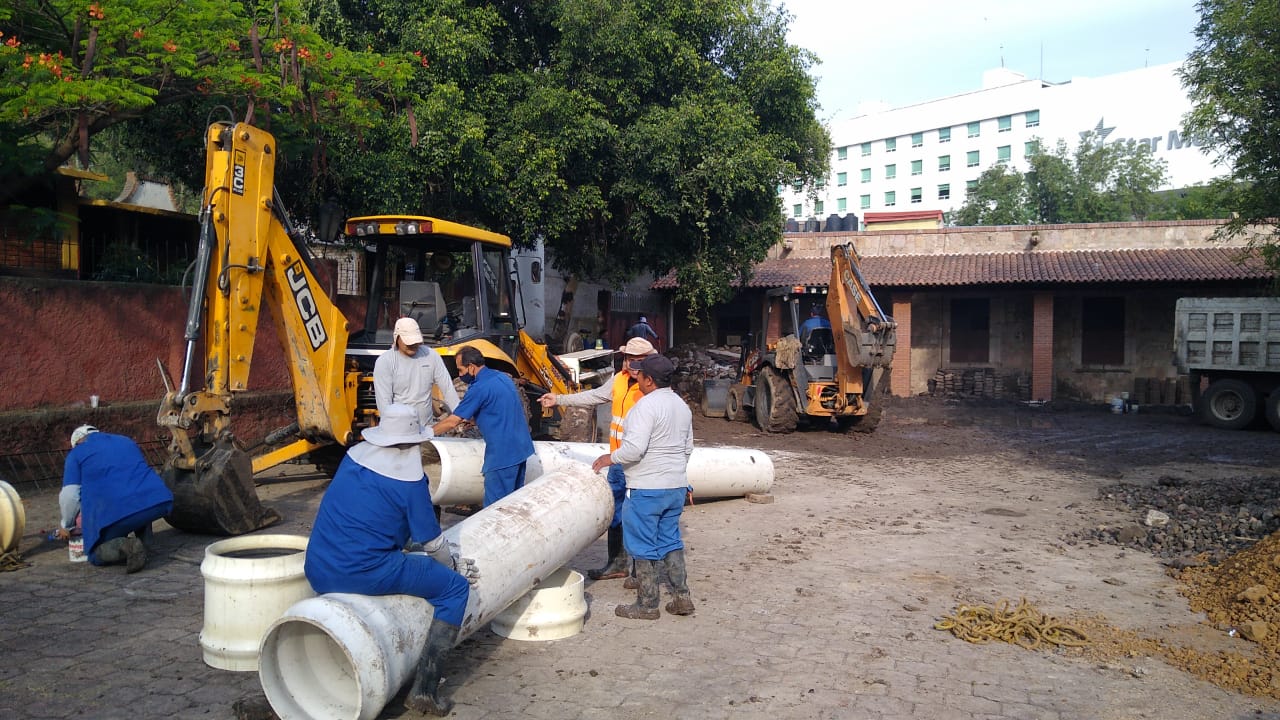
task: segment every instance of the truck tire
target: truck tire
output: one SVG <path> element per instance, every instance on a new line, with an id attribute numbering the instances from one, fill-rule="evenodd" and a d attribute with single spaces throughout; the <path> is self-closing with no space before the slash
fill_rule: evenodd
<path id="1" fill-rule="evenodd" d="M 757 375 L 755 389 L 755 417 L 760 429 L 772 433 L 789 433 L 795 430 L 798 419 L 794 394 L 787 380 L 776 369 L 765 367 Z"/>
<path id="2" fill-rule="evenodd" d="M 842 428 L 845 432 L 860 433 L 872 433 L 880 423 L 883 415 L 885 401 L 889 395 L 888 391 L 891 375 L 891 368 L 884 368 L 876 385 L 872 389 L 867 399 L 869 404 L 868 411 L 865 415 L 852 417 Z"/>
<path id="3" fill-rule="evenodd" d="M 1265 405 L 1265 416 L 1269 424 L 1275 431 L 1280 432 L 1280 387 L 1272 389 L 1268 396 Z"/>
<path id="4" fill-rule="evenodd" d="M 745 403 L 745 398 L 747 387 L 740 383 L 735 383 L 727 389 L 725 404 L 725 418 L 732 422 L 740 422 L 748 420 L 748 413 Z"/>
<path id="5" fill-rule="evenodd" d="M 1257 410 L 1257 396 L 1252 387 L 1243 381 L 1227 378 L 1213 381 L 1205 391 L 1201 400 L 1201 418 L 1206 424 L 1225 429 L 1241 429 L 1247 426 L 1255 419 Z"/>

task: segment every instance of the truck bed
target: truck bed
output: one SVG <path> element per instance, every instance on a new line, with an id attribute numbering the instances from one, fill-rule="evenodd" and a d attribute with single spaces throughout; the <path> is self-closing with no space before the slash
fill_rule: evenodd
<path id="1" fill-rule="evenodd" d="M 1175 362 L 1180 373 L 1195 371 L 1239 372 L 1280 372 L 1280 298 L 1258 297 L 1254 298 L 1182 298 L 1177 301 L 1175 315 Z"/>

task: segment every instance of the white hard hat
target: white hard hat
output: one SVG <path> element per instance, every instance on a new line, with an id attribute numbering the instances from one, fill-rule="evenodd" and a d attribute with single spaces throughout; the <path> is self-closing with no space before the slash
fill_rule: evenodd
<path id="1" fill-rule="evenodd" d="M 83 425 L 76 428 L 71 435 L 71 445 L 73 448 L 81 442 L 90 434 L 99 432 L 97 428 L 91 425 Z"/>

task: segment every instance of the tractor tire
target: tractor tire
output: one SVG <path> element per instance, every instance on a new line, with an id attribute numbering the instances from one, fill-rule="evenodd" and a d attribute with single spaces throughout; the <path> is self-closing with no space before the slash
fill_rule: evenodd
<path id="1" fill-rule="evenodd" d="M 1258 401 L 1257 395 L 1251 386 L 1240 380 L 1227 378 L 1213 381 L 1202 395 L 1201 402 L 1201 418 L 1206 424 L 1223 429 L 1241 429 L 1249 425 L 1256 417 Z"/>
<path id="2" fill-rule="evenodd" d="M 867 400 L 870 406 L 866 414 L 850 418 L 843 427 L 846 432 L 859 433 L 869 433 L 874 431 L 882 419 L 885 402 L 888 398 L 891 375 L 891 368 L 885 368 Z"/>
<path id="3" fill-rule="evenodd" d="M 725 401 L 725 418 L 732 422 L 743 422 L 749 420 L 749 416 L 748 411 L 745 405 L 745 399 L 747 388 L 748 387 L 740 383 L 735 383 L 728 388 Z"/>
<path id="4" fill-rule="evenodd" d="M 1267 398 L 1264 411 L 1266 419 L 1274 431 L 1280 432 L 1280 387 L 1272 389 Z"/>
<path id="5" fill-rule="evenodd" d="M 775 370 L 765 367 L 757 375 L 755 390 L 755 415 L 757 424 L 761 430 L 772 433 L 790 433 L 796 429 L 798 418 L 794 393 L 785 377 Z"/>

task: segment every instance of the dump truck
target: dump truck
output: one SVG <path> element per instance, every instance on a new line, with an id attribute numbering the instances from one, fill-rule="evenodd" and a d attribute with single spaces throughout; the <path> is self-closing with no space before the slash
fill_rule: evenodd
<path id="1" fill-rule="evenodd" d="M 831 279 L 828 286 L 791 286 L 769 291 L 764 327 L 770 327 L 770 314 L 780 310 L 782 335 L 775 343 L 751 347 L 750 339 L 744 344 L 734 381 L 725 392 L 725 415 L 731 422 L 752 419 L 765 432 L 783 433 L 795 430 L 801 424 L 834 426 L 844 430 L 871 431 L 878 425 L 883 408 L 881 398 L 887 392 L 896 342 L 896 323 L 881 310 L 861 272 L 859 256 L 851 243 L 831 248 Z M 824 307 L 830 326 L 802 332 L 802 312 L 817 303 Z"/>
<path id="2" fill-rule="evenodd" d="M 330 470 L 365 428 L 376 423 L 376 402 L 372 386 L 373 360 L 391 346 L 391 331 L 379 326 L 380 308 L 390 318 L 415 316 L 431 345 L 448 358 L 463 344 L 475 346 L 486 356 L 487 366 L 510 373 L 531 400 L 546 392 L 567 393 L 580 389 L 563 364 L 519 327 L 515 304 L 516 291 L 509 255 L 511 241 L 507 236 L 439 218 L 407 215 L 360 216 L 346 221 L 346 234 L 374 252 L 369 310 L 360 325 L 349 322 L 318 282 L 306 235 L 293 225 L 273 184 L 277 146 L 271 134 L 249 125 L 218 122 L 206 130 L 206 167 L 198 245 L 185 329 L 185 361 L 177 384 L 161 366 L 166 389 L 156 420 L 170 434 L 163 476 L 175 496 L 174 510 L 166 519 L 178 529 L 231 536 L 266 527 L 280 518 L 259 502 L 252 477 L 258 472 L 304 455 Z M 268 451 L 251 457 L 230 429 L 236 395 L 247 390 L 259 319 L 268 307 L 286 360 L 295 399 L 295 421 L 264 438 Z M 540 410 L 529 414 L 534 434 L 548 435 L 546 423 L 560 419 Z M 398 286 L 384 293 L 388 274 Z M 392 274 L 389 262 L 399 259 Z"/>
<path id="3" fill-rule="evenodd" d="M 1207 424 L 1226 429 L 1240 429 L 1250 425 L 1261 411 L 1272 428 L 1280 432 L 1280 297 L 1232 297 L 1228 298 L 1180 298 L 1175 305 L 1174 363 L 1179 373 L 1189 375 L 1195 413 Z"/>

